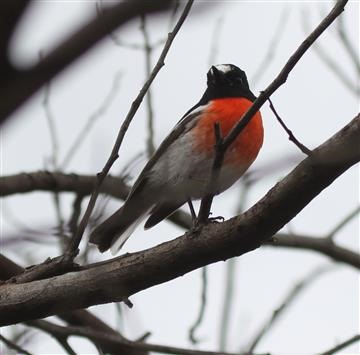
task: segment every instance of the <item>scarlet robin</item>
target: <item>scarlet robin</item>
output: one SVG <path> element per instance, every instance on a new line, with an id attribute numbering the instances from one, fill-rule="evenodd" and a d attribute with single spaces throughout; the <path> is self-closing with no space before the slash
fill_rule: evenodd
<path id="1" fill-rule="evenodd" d="M 200 101 L 185 114 L 162 143 L 141 172 L 123 206 L 91 232 L 90 242 L 96 244 L 102 253 L 110 248 L 113 254 L 120 249 L 140 222 L 149 215 L 145 225 L 145 229 L 152 227 L 170 215 L 188 201 L 200 199 L 209 191 L 205 191 L 210 177 L 214 156 L 214 146 L 215 142 L 214 125 L 218 122 L 223 137 L 225 137 L 248 109 L 256 98 L 250 90 L 245 72 L 231 64 L 224 64 L 211 67 L 207 74 L 207 88 Z M 221 193 L 235 183 L 251 165 L 257 156 L 263 142 L 263 129 L 261 115 L 258 111 L 249 123 L 227 150 L 224 159 L 220 172 L 216 189 L 212 194 Z"/>

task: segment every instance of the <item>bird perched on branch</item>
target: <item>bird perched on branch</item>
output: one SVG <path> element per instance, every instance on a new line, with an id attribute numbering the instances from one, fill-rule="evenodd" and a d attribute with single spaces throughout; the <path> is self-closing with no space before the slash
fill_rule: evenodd
<path id="1" fill-rule="evenodd" d="M 221 136 L 225 137 L 248 109 L 256 98 L 250 90 L 245 72 L 231 64 L 224 64 L 211 67 L 207 74 L 207 88 L 200 101 L 185 114 L 162 143 L 141 172 L 123 206 L 107 219 L 93 230 L 90 236 L 90 242 L 96 244 L 102 253 L 110 248 L 114 255 L 123 245 L 137 226 L 145 217 L 149 216 L 145 224 L 145 229 L 152 227 L 170 215 L 184 204 L 192 200 L 200 199 L 210 193 L 214 195 L 221 193 L 232 185 L 240 178 L 253 162 L 257 156 L 263 142 L 263 129 L 261 115 L 258 111 L 226 151 L 214 191 L 207 191 L 207 184 L 211 175 L 215 152 L 215 139 L 214 128 L 216 123 L 220 128 Z"/>

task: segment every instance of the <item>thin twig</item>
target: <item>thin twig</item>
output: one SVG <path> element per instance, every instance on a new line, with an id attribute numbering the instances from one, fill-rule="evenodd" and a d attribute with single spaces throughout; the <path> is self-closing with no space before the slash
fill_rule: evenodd
<path id="1" fill-rule="evenodd" d="M 215 146 L 214 144 L 214 162 L 211 171 L 210 176 L 205 188 L 206 195 L 201 201 L 200 210 L 199 210 L 197 223 L 200 225 L 206 223 L 208 219 L 210 212 L 211 206 L 216 189 L 218 185 L 218 181 L 222 162 L 222 159 L 216 159 L 223 154 L 222 146 L 223 140 L 221 134 L 221 128 L 219 122 L 214 123 Z"/>
<path id="2" fill-rule="evenodd" d="M 238 283 L 238 277 L 236 277 L 236 274 L 238 262 L 238 258 L 233 258 L 228 260 L 225 264 L 226 269 L 225 271 L 224 294 L 222 304 L 221 318 L 220 322 L 219 333 L 219 350 L 224 351 L 226 350 L 229 331 L 228 331 L 230 323 L 232 313 L 232 308 L 235 294 L 234 290 L 235 278 Z M 236 215 L 240 214 L 244 211 L 247 199 L 251 184 L 247 180 L 241 179 L 241 190 L 239 198 L 239 205 L 237 206 Z"/>
<path id="3" fill-rule="evenodd" d="M 76 232 L 79 218 L 81 214 L 81 205 L 84 198 L 84 195 L 80 194 L 77 194 L 74 199 L 73 204 L 72 206 L 73 210 L 72 214 L 68 223 L 71 234 L 74 235 Z"/>
<path id="4" fill-rule="evenodd" d="M 60 166 L 63 170 L 68 166 L 83 142 L 84 142 L 86 137 L 90 132 L 92 128 L 98 119 L 105 114 L 108 109 L 115 98 L 117 92 L 119 88 L 119 84 L 121 76 L 121 72 L 117 72 L 113 79 L 112 85 L 108 93 L 101 104 L 99 106 L 88 118 L 86 123 L 73 142 L 65 156 Z"/>
<path id="5" fill-rule="evenodd" d="M 58 171 L 59 142 L 58 138 L 56 125 L 55 122 L 55 118 L 50 108 L 50 93 L 51 83 L 47 82 L 45 85 L 44 95 L 42 103 L 49 130 L 50 135 L 50 139 L 52 147 L 52 153 L 50 159 L 51 166 L 54 171 Z M 60 196 L 56 190 L 53 194 L 53 199 L 55 210 L 56 217 L 58 228 L 58 234 L 60 237 L 60 244 L 62 249 L 66 248 L 65 247 L 67 238 L 64 231 L 64 219 L 62 215 L 61 204 Z M 39 55 L 41 60 L 43 59 L 43 55 L 40 51 Z"/>
<path id="6" fill-rule="evenodd" d="M 256 347 L 273 326 L 276 322 L 305 288 L 309 286 L 314 281 L 318 279 L 318 277 L 329 271 L 335 269 L 328 266 L 323 266 L 313 270 L 299 282 L 294 286 L 286 296 L 281 303 L 273 312 L 271 316 L 264 324 L 256 334 L 250 344 L 248 351 L 253 352 Z"/>
<path id="7" fill-rule="evenodd" d="M 267 48 L 267 51 L 264 56 L 257 68 L 257 70 L 250 80 L 249 80 L 252 86 L 256 85 L 267 69 L 272 61 L 275 55 L 282 36 L 287 31 L 285 31 L 287 23 L 288 17 L 289 19 L 290 7 L 285 6 L 283 10 L 280 17 L 275 30 Z"/>
<path id="8" fill-rule="evenodd" d="M 335 20 L 344 10 L 345 5 L 347 4 L 348 0 L 338 0 L 330 12 L 300 45 L 290 57 L 278 75 L 264 91 L 262 91 L 258 98 L 254 102 L 252 106 L 248 110 L 241 118 L 237 124 L 223 140 L 222 149 L 226 150 L 230 146 L 256 113 L 273 93 L 286 82 L 288 76 L 299 61 L 306 52 L 319 37 Z"/>
<path id="9" fill-rule="evenodd" d="M 360 334 L 357 334 L 349 339 L 328 350 L 318 355 L 330 355 L 334 354 L 339 351 L 358 341 L 360 341 Z"/>
<path id="10" fill-rule="evenodd" d="M 89 203 L 75 235 L 69 243 L 67 251 L 68 258 L 72 259 L 78 252 L 78 247 L 90 217 L 100 190 L 101 185 L 113 164 L 118 159 L 118 152 L 128 128 L 140 105 L 145 95 L 157 74 L 164 65 L 164 60 L 176 35 L 180 29 L 189 12 L 194 0 L 189 0 L 186 5 L 179 19 L 172 32 L 169 33 L 168 38 L 161 53 L 159 58 L 148 79 L 133 102 L 129 111 L 120 129 L 111 153 L 102 171 L 98 175 L 98 179 L 91 196 Z"/>
<path id="11" fill-rule="evenodd" d="M 11 349 L 12 349 L 21 354 L 26 355 L 33 355 L 16 344 L 6 338 L 0 334 L 0 340 L 5 344 Z"/>
<path id="12" fill-rule="evenodd" d="M 334 236 L 344 227 L 355 217 L 360 213 L 360 206 L 358 206 L 341 221 L 328 233 L 327 237 L 329 240 L 333 240 Z"/>
<path id="13" fill-rule="evenodd" d="M 142 44 L 134 43 L 130 43 L 126 42 L 119 37 L 114 31 L 109 31 L 108 35 L 110 39 L 116 46 L 128 49 L 135 50 L 142 50 L 140 51 L 146 50 L 146 45 Z M 103 12 L 103 5 L 102 7 L 103 2 L 104 1 L 100 0 L 95 3 L 96 12 L 99 17 Z M 153 43 L 152 48 L 156 48 L 165 43 L 165 39 L 161 39 Z M 171 19 L 173 19 L 174 15 L 176 14 L 172 10 Z"/>
<path id="14" fill-rule="evenodd" d="M 56 171 L 58 166 L 59 144 L 57 133 L 57 129 L 55 123 L 55 119 L 53 114 L 50 108 L 50 102 L 49 104 L 50 96 L 50 88 L 51 82 L 46 82 L 44 89 L 44 95 L 42 103 L 49 130 L 52 149 L 52 152 L 50 160 L 52 166 Z M 42 54 L 39 55 L 42 57 Z"/>
<path id="15" fill-rule="evenodd" d="M 278 121 L 282 127 L 286 132 L 288 135 L 288 139 L 294 143 L 304 154 L 309 155 L 311 154 L 311 150 L 310 150 L 300 142 L 298 141 L 292 132 L 286 125 L 277 112 L 270 98 L 268 98 L 270 108 L 274 114 Z"/>
<path id="16" fill-rule="evenodd" d="M 360 91 L 360 86 L 355 83 L 352 80 L 349 76 L 343 69 L 343 67 L 338 64 L 321 46 L 321 45 L 316 43 L 312 48 L 318 56 L 323 62 L 337 77 L 345 86 L 347 89 L 356 95 L 359 95 Z M 302 16 L 304 31 L 308 32 L 310 26 L 308 22 L 309 17 L 307 13 L 304 12 Z"/>
<path id="17" fill-rule="evenodd" d="M 147 123 L 147 145 L 146 143 L 147 149 L 147 155 L 149 159 L 152 156 L 155 150 L 154 141 L 153 113 L 152 100 L 152 95 L 151 88 L 149 88 L 145 97 L 146 99 Z M 144 42 L 145 62 L 145 69 L 146 77 L 150 77 L 151 71 L 151 58 L 153 49 L 150 43 L 149 35 L 145 15 L 141 16 L 141 24 L 140 28 L 142 33 Z"/>
<path id="18" fill-rule="evenodd" d="M 189 330 L 189 336 L 188 334 L 189 339 L 193 344 L 197 344 L 199 341 L 197 337 L 196 338 L 195 333 L 201 324 L 204 318 L 207 301 L 207 267 L 203 267 L 201 270 L 202 289 L 201 292 L 201 302 L 199 312 L 196 320 Z"/>
<path id="19" fill-rule="evenodd" d="M 343 45 L 351 60 L 353 64 L 356 71 L 358 78 L 360 75 L 360 67 L 359 54 L 357 49 L 356 51 L 350 40 L 344 24 L 344 17 L 340 16 L 337 23 L 338 24 L 337 28 L 337 32 Z"/>

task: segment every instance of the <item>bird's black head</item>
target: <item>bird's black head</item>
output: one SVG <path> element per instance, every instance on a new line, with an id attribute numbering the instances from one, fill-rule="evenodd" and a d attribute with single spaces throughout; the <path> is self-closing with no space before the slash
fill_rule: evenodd
<path id="1" fill-rule="evenodd" d="M 232 64 L 219 64 L 221 65 L 212 66 L 207 74 L 207 85 L 208 87 L 206 92 L 209 96 L 209 99 L 228 97 L 243 97 L 247 98 L 253 102 L 256 98 L 252 92 L 250 91 L 248 81 L 245 72 L 236 66 Z"/>
<path id="2" fill-rule="evenodd" d="M 184 118 L 191 112 L 198 107 L 206 104 L 213 99 L 224 98 L 243 97 L 253 102 L 257 97 L 250 91 L 249 86 L 245 72 L 232 64 L 219 64 L 221 65 L 212 66 L 207 74 L 207 88 L 205 92 L 198 103 L 185 113 Z"/>

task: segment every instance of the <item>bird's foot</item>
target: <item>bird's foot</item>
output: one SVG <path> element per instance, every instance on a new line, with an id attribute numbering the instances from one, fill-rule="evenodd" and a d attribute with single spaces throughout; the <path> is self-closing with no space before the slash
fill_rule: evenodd
<path id="1" fill-rule="evenodd" d="M 219 223 L 224 221 L 226 219 L 222 216 L 218 216 L 210 217 L 210 216 L 205 220 L 200 220 L 199 218 L 195 218 L 193 221 L 192 231 L 198 232 L 202 227 L 208 224 L 213 223 Z M 211 211 L 210 214 L 211 216 Z"/>
<path id="2" fill-rule="evenodd" d="M 225 218 L 222 216 L 216 216 L 212 217 L 208 217 L 207 222 L 208 223 L 217 223 L 224 222 Z"/>

